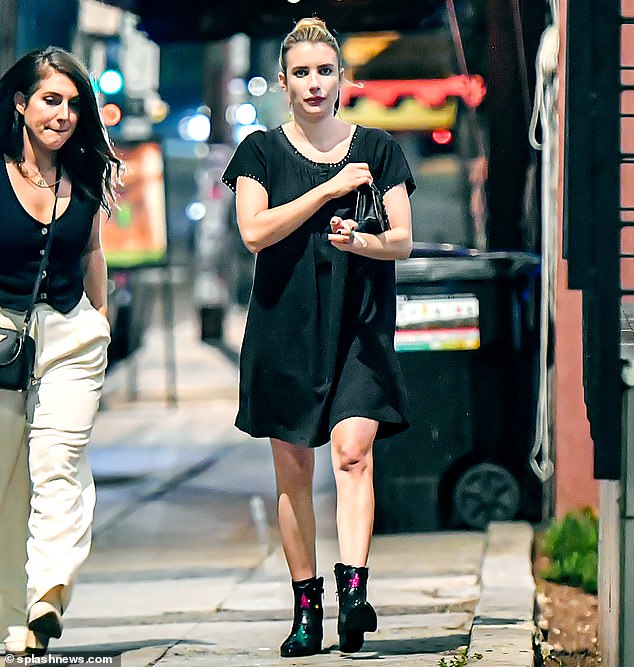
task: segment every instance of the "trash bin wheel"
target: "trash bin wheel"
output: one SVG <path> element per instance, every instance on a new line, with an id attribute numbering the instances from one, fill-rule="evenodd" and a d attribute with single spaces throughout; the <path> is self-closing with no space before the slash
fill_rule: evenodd
<path id="1" fill-rule="evenodd" d="M 462 521 L 469 526 L 478 529 L 483 529 L 490 521 L 504 521 L 514 518 L 520 506 L 520 490 L 517 480 L 507 469 L 499 465 L 491 463 L 479 463 L 468 468 L 458 479 L 453 494 L 453 504 L 456 512 Z"/>

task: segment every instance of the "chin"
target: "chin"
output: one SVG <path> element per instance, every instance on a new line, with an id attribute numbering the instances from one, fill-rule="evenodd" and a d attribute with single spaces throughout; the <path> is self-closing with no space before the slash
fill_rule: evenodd
<path id="1" fill-rule="evenodd" d="M 305 116 L 310 119 L 318 119 L 324 117 L 329 117 L 333 116 L 333 111 L 322 107 L 312 107 L 304 111 Z"/>
<path id="2" fill-rule="evenodd" d="M 62 148 L 66 144 L 70 137 L 71 136 L 65 136 L 62 138 L 60 138 L 55 141 L 48 142 L 47 146 L 49 150 L 58 150 Z"/>

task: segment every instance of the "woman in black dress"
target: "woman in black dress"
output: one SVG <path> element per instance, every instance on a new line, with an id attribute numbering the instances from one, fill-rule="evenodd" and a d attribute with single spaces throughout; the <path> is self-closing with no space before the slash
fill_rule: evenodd
<path id="1" fill-rule="evenodd" d="M 406 161 L 396 142 L 384 131 L 351 125 L 335 116 L 343 71 L 339 45 L 320 19 L 301 19 L 281 45 L 279 82 L 291 102 L 292 121 L 276 128 L 250 134 L 237 149 L 222 178 L 236 194 L 238 223 L 244 244 L 258 256 L 241 357 L 240 404 L 236 425 L 251 435 L 271 438 L 277 486 L 279 527 L 296 599 L 292 631 L 281 647 L 282 657 L 312 655 L 321 651 L 323 578 L 316 576 L 315 523 L 312 494 L 314 448 L 330 442 L 337 489 L 337 524 L 341 562 L 334 565 L 339 599 L 338 633 L 342 652 L 359 651 L 366 632 L 376 630 L 376 614 L 366 599 L 367 565 L 374 511 L 372 446 L 375 439 L 398 433 L 407 427 L 403 385 L 394 349 L 395 299 L 394 260 L 407 257 L 411 249 L 411 216 L 408 196 L 415 187 Z M 383 194 L 391 229 L 379 235 L 355 233 L 354 211 L 357 187 L 374 181 Z"/>

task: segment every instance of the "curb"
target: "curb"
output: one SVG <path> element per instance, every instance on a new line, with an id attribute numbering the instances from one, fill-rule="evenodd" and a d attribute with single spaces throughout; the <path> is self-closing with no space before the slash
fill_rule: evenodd
<path id="1" fill-rule="evenodd" d="M 480 667 L 534 667 L 533 637 L 535 628 L 534 623 L 535 583 L 532 574 L 532 558 L 533 530 L 529 523 L 522 522 L 493 522 L 488 526 L 486 544 L 481 573 L 481 596 L 476 608 L 472 627 L 469 654 L 473 658 L 477 654 L 482 657 L 472 662 Z"/>

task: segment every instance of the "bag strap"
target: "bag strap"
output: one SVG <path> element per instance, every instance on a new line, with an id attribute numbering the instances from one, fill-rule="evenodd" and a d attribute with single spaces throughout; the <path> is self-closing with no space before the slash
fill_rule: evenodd
<path id="1" fill-rule="evenodd" d="M 50 224 L 48 226 L 48 236 L 46 246 L 39 267 L 38 272 L 28 308 L 25 317 L 22 329 L 23 335 L 27 331 L 31 316 L 37 297 L 38 292 L 41 285 L 48 262 L 52 241 L 53 224 L 56 218 L 56 210 L 58 199 L 58 195 L 61 178 L 61 165 L 58 163 L 56 170 L 54 194 L 55 195 Z"/>

